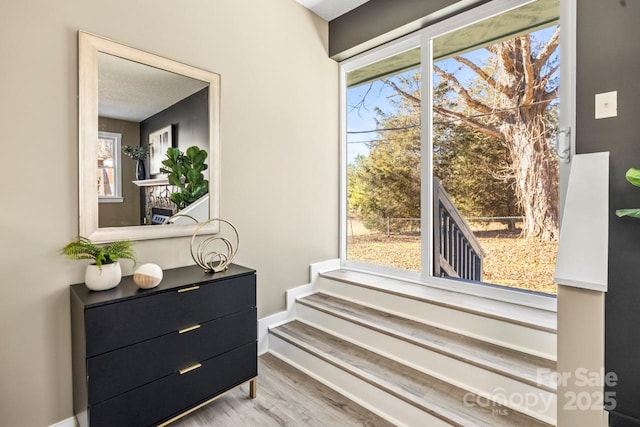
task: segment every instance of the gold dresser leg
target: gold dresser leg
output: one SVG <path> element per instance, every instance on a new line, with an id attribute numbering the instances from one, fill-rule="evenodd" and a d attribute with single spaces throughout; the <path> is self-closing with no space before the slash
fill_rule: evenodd
<path id="1" fill-rule="evenodd" d="M 255 399 L 257 394 L 257 378 L 253 378 L 255 379 L 250 380 L 250 389 L 249 394 L 250 398 Z"/>

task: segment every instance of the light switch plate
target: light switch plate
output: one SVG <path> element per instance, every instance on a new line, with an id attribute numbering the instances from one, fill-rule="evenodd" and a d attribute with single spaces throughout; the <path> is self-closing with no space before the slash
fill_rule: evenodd
<path id="1" fill-rule="evenodd" d="M 613 92 L 601 93 L 595 95 L 595 119 L 599 119 L 613 117 L 617 117 L 617 91 L 611 91 Z"/>

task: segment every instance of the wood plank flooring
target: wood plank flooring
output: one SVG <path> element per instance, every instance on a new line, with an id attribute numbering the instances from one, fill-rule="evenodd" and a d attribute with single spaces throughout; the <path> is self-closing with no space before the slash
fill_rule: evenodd
<path id="1" fill-rule="evenodd" d="M 259 357 L 259 373 L 256 399 L 249 399 L 249 388 L 247 384 L 231 392 L 201 409 L 171 424 L 172 427 L 232 427 L 255 426 L 265 427 L 274 426 L 315 426 L 319 427 L 336 426 L 346 427 L 351 426 L 368 426 L 385 427 L 393 425 L 351 401 L 312 378 L 269 354 Z"/>

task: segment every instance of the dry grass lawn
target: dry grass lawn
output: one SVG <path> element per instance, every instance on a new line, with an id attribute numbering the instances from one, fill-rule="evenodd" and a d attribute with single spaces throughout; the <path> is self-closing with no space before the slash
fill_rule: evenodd
<path id="1" fill-rule="evenodd" d="M 519 231 L 496 230 L 497 227 L 484 227 L 484 230 L 476 230 L 475 234 L 486 253 L 483 265 L 483 281 L 489 283 L 551 294 L 557 293 L 553 278 L 557 248 L 557 242 L 544 242 L 519 238 Z M 413 236 L 393 234 L 389 237 L 385 234 L 363 232 L 361 228 L 358 233 L 350 234 L 348 241 L 348 259 L 407 270 L 420 271 L 420 245 L 419 236 Z"/>

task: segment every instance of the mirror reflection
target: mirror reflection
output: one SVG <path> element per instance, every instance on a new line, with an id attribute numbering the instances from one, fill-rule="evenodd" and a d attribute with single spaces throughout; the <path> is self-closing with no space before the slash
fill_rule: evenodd
<path id="1" fill-rule="evenodd" d="M 120 239 L 142 240 L 191 235 L 201 221 L 219 217 L 220 161 L 219 125 L 220 121 L 220 75 L 81 31 L 78 34 L 79 68 L 79 234 L 97 243 L 109 242 Z M 218 227 L 213 222 L 200 229 L 201 234 L 218 233 Z M 167 222 L 172 216 L 176 220 Z"/>
<path id="2" fill-rule="evenodd" d="M 209 146 L 209 84 L 210 83 L 98 51 L 98 131 L 97 148 L 98 224 L 99 228 L 164 224 L 174 214 L 188 215 L 202 221 L 209 218 L 208 180 Z M 189 222 L 188 217 L 180 216 L 175 222 Z M 167 149 L 179 157 L 167 158 Z M 191 174 L 191 181 L 185 176 Z"/>

